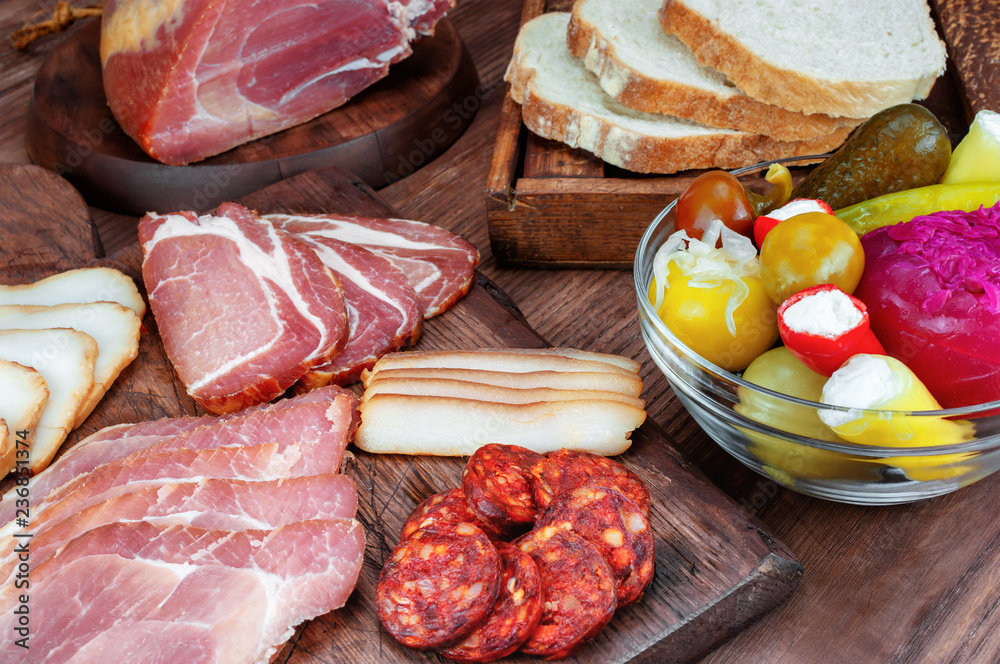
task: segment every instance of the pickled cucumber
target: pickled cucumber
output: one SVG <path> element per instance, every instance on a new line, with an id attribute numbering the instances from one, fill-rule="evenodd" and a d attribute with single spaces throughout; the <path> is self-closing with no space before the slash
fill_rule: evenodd
<path id="1" fill-rule="evenodd" d="M 860 126 L 834 155 L 814 170 L 792 193 L 792 198 L 817 198 L 826 202 L 835 210 L 893 192 L 935 184 L 939 181 L 947 168 L 951 157 L 951 144 L 944 127 L 928 109 L 915 104 L 901 104 L 881 111 Z"/>

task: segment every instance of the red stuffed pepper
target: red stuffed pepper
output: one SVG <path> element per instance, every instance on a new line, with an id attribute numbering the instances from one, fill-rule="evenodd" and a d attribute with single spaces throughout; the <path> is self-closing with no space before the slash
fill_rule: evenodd
<path id="1" fill-rule="evenodd" d="M 804 290 L 788 298 L 778 309 L 778 320 L 780 336 L 788 350 L 810 368 L 823 375 L 829 376 L 853 356 L 861 353 L 882 355 L 886 353 L 869 326 L 869 317 L 865 304 L 832 284 L 822 284 Z"/>

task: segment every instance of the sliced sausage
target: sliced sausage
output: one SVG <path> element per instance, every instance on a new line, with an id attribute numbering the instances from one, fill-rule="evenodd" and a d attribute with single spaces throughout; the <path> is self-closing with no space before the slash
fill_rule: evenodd
<path id="1" fill-rule="evenodd" d="M 616 592 L 613 572 L 599 551 L 585 539 L 575 533 L 553 527 L 536 528 L 515 542 L 520 549 L 531 556 L 539 566 L 544 588 L 544 609 L 538 625 L 520 649 L 524 653 L 551 659 L 560 659 L 571 655 L 599 634 L 611 619 L 616 607 Z"/>
<path id="2" fill-rule="evenodd" d="M 502 568 L 499 554 L 484 532 L 470 523 L 431 523 L 402 540 L 383 567 L 376 589 L 377 610 L 382 626 L 404 646 L 420 649 L 435 649 L 449 646 L 464 638 L 484 622 L 491 612 L 498 595 Z"/>
<path id="3" fill-rule="evenodd" d="M 487 444 L 477 450 L 469 460 L 463 472 L 462 487 L 466 497 L 475 512 L 483 519 L 501 531 L 511 533 L 523 532 L 534 523 L 538 512 L 533 492 L 531 469 L 534 464 L 544 459 L 542 455 L 522 447 L 511 445 Z"/>
<path id="4" fill-rule="evenodd" d="M 487 662 L 502 658 L 516 651 L 535 629 L 542 615 L 543 599 L 543 589 L 540 570 L 532 558 L 511 544 L 502 543 L 495 545 L 501 556 L 503 567 L 499 594 L 496 605 L 486 622 L 457 645 L 440 651 L 445 657 L 462 662 Z"/>
<path id="5" fill-rule="evenodd" d="M 481 520 L 469 504 L 462 489 L 456 488 L 451 490 L 432 495 L 417 506 L 408 517 L 401 530 L 401 539 L 405 540 L 416 531 L 431 523 L 454 524 L 469 522 L 480 528 L 493 540 L 505 539 L 506 535 Z"/>
<path id="6" fill-rule="evenodd" d="M 651 500 L 649 490 L 639 477 L 614 460 L 591 453 L 560 449 L 536 463 L 531 470 L 534 482 L 533 486 L 536 502 L 539 510 L 545 509 L 556 495 L 585 484 L 605 486 L 616 489 L 634 501 L 648 515 Z"/>
<path id="7" fill-rule="evenodd" d="M 571 530 L 593 544 L 602 554 L 614 573 L 617 593 L 617 606 L 621 608 L 637 601 L 653 578 L 655 558 L 653 535 L 647 519 L 637 504 L 615 489 L 585 485 L 557 495 L 539 519 L 535 527 L 542 528 L 550 526 L 558 529 Z"/>

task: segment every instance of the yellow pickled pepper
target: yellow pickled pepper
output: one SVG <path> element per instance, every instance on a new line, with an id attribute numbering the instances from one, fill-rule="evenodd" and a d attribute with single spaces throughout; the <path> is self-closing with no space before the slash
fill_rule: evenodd
<path id="1" fill-rule="evenodd" d="M 846 412 L 822 411 L 819 416 L 839 437 L 853 443 L 886 447 L 922 447 L 957 444 L 973 438 L 972 423 L 928 415 L 912 415 L 913 411 L 941 410 L 941 406 L 915 374 L 899 360 L 888 356 L 860 354 L 853 357 L 826 382 L 820 399 L 823 403 L 855 409 Z M 968 469 L 955 464 L 971 457 L 971 453 L 930 456 L 904 456 L 881 459 L 882 463 L 900 468 L 912 479 L 923 481 L 946 479 L 963 474 Z"/>
<path id="2" fill-rule="evenodd" d="M 1000 181 L 1000 114 L 989 110 L 983 110 L 978 112 L 967 134 L 954 150 L 948 167 L 940 184 L 955 184 L 973 182 Z"/>

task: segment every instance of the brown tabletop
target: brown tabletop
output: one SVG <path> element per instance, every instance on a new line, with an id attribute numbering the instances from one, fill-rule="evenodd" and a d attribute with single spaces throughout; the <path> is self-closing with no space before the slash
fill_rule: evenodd
<path id="1" fill-rule="evenodd" d="M 502 79 L 520 18 L 521 0 L 465 0 L 452 14 L 452 20 L 470 48 L 486 92 L 474 122 L 462 138 L 441 157 L 409 177 L 379 191 L 401 213 L 443 226 L 471 240 L 483 253 L 482 271 L 509 293 L 535 329 L 551 343 L 625 355 L 642 361 L 648 414 L 670 432 L 677 446 L 718 485 L 766 523 L 799 557 L 806 571 L 800 587 L 787 603 L 708 657 L 706 663 L 783 662 L 793 664 L 816 662 L 1000 662 L 1000 516 L 994 506 L 1000 478 L 993 477 L 951 495 L 907 506 L 868 508 L 840 505 L 799 495 L 743 468 L 712 442 L 687 415 L 651 361 L 641 340 L 630 271 L 536 270 L 499 266 L 490 253 L 485 216 L 485 182 L 505 86 Z M 34 72 L 61 37 L 53 36 L 15 53 L 5 37 L 45 4 L 32 0 L 2 0 L 0 16 L 0 162 L 29 162 L 24 144 L 25 118 Z M 91 210 L 107 252 L 135 241 L 135 220 Z"/>

